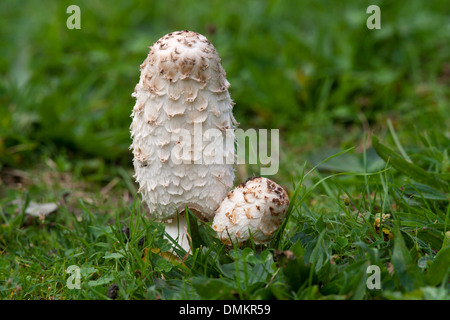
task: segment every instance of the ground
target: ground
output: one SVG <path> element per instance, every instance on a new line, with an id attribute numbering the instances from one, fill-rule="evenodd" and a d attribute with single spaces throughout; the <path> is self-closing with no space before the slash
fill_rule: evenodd
<path id="1" fill-rule="evenodd" d="M 67 29 L 69 1 L 46 3 L 45 7 L 34 1 L 3 1 L 0 5 L 0 45 L 2 49 L 0 70 L 0 296 L 4 299 L 428 299 L 449 299 L 450 236 L 449 232 L 450 148 L 450 18 L 446 13 L 450 8 L 448 1 L 385 2 L 381 1 L 349 1 L 338 5 L 331 1 L 210 1 L 207 6 L 191 1 L 116 1 L 113 5 L 104 1 L 77 1 L 81 11 L 81 29 Z M 280 129 L 280 165 L 277 174 L 270 177 L 289 191 L 291 204 L 287 220 L 271 243 L 258 247 L 250 241 L 241 247 L 225 248 L 217 239 L 209 225 L 191 223 L 196 246 L 191 256 L 179 251 L 179 258 L 170 254 L 171 242 L 163 238 L 164 226 L 148 219 L 134 183 L 129 128 L 134 101 L 131 94 L 139 78 L 139 66 L 147 55 L 149 46 L 165 33 L 187 29 L 202 33 L 212 42 L 221 56 L 235 105 L 234 114 L 242 129 Z M 58 203 L 58 210 L 41 219 L 29 217 L 17 203 Z M 366 8 L 377 3 L 381 12 L 381 29 L 368 29 Z M 259 172 L 258 165 L 238 166 L 236 185 Z M 75 265 L 81 278 L 80 289 L 70 289 L 68 268 Z M 371 287 L 370 266 L 379 266 L 381 289 Z"/>

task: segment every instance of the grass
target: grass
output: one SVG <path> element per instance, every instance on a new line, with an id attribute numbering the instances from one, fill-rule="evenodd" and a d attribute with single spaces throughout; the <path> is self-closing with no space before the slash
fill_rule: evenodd
<path id="1" fill-rule="evenodd" d="M 406 175 L 399 176 L 388 160 L 380 170 L 371 172 L 344 172 L 322 177 L 316 168 L 302 171 L 296 180 L 286 223 L 271 243 L 264 246 L 257 246 L 250 241 L 243 247 L 228 248 L 222 245 L 209 225 L 190 220 L 190 229 L 195 247 L 191 256 L 179 248 L 174 249 L 180 258 L 170 252 L 173 243 L 164 237 L 164 225 L 149 220 L 138 197 L 130 204 L 123 203 L 112 208 L 101 200 L 87 203 L 80 199 L 76 203 L 62 205 L 56 214 L 41 221 L 24 222 L 24 213 L 18 213 L 13 206 L 4 208 L 2 215 L 2 262 L 1 269 L 3 281 L 0 290 L 3 298 L 26 299 L 106 299 L 111 284 L 117 284 L 119 297 L 123 299 L 402 299 L 448 299 L 448 259 L 450 259 L 448 226 L 450 210 L 448 203 L 448 180 L 443 183 L 444 190 L 426 183 L 426 176 L 421 183 Z M 381 271 L 381 290 L 371 290 L 366 287 L 367 269 L 371 265 L 378 265 Z M 71 265 L 79 266 L 81 274 L 81 290 L 67 288 L 68 274 L 64 271 Z M 15 195 L 27 200 L 30 195 L 26 190 L 18 190 Z M 383 214 L 380 229 L 375 227 L 375 221 Z M 325 164 L 347 153 L 343 153 L 325 160 Z M 429 158 L 430 163 L 437 164 L 438 158 Z M 435 173 L 418 167 L 418 172 Z M 407 162 L 390 154 L 388 158 Z M 426 147 L 422 154 L 432 152 Z"/>
<path id="2" fill-rule="evenodd" d="M 82 14 L 82 30 L 67 30 L 65 9 L 72 3 L 63 1 L 46 4 L 45 10 L 35 1 L 5 1 L 0 4 L 0 45 L 2 49 L 0 64 L 0 291 L 1 299 L 276 299 L 449 299 L 450 232 L 449 87 L 450 36 L 449 4 L 444 1 L 413 1 L 408 3 L 377 1 L 382 13 L 382 29 L 369 31 L 365 26 L 369 1 L 349 1 L 339 6 L 329 1 L 226 1 L 212 1 L 211 6 L 201 6 L 198 2 L 120 1 L 113 6 L 101 1 L 78 1 Z M 178 257 L 170 253 L 172 242 L 164 237 L 164 225 L 149 220 L 132 179 L 129 128 L 133 100 L 131 96 L 147 47 L 164 34 L 179 29 L 191 29 L 206 35 L 216 46 L 227 74 L 235 107 L 235 116 L 243 128 L 279 128 L 281 143 L 280 172 L 271 178 L 287 188 L 291 201 L 287 219 L 271 243 L 261 246 L 248 241 L 245 246 L 228 248 L 221 244 L 209 225 L 190 220 L 190 228 L 195 247 L 190 256 L 177 247 Z M 58 202 L 58 210 L 44 219 L 31 219 L 13 201 L 19 199 L 23 202 Z M 369 289 L 367 268 L 373 264 L 380 268 L 381 289 Z M 79 266 L 82 288 L 72 290 L 67 287 L 69 266 Z M 258 166 L 239 166 L 237 183 L 258 174 Z"/>

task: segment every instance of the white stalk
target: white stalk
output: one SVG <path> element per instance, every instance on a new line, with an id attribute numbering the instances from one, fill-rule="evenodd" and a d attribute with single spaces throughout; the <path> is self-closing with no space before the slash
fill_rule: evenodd
<path id="1" fill-rule="evenodd" d="M 164 222 L 165 226 L 165 230 L 167 234 L 179 244 L 186 252 L 190 252 L 190 247 L 189 238 L 187 230 L 187 222 L 184 214 L 182 215 L 178 215 L 178 217 L 174 219 L 168 220 Z"/>

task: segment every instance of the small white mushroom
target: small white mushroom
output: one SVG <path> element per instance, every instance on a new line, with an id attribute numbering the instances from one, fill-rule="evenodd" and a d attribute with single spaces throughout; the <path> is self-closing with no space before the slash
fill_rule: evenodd
<path id="1" fill-rule="evenodd" d="M 233 190 L 229 192 L 217 210 L 216 214 L 213 221 L 213 228 L 217 233 L 222 242 L 228 245 L 231 245 L 236 242 L 240 245 L 251 237 L 256 244 L 266 243 L 271 240 L 275 233 L 282 223 L 286 215 L 289 205 L 289 200 L 287 192 L 280 186 L 271 180 L 263 177 L 252 178 L 241 184 Z"/>
<path id="2" fill-rule="evenodd" d="M 226 136 L 234 141 L 234 133 L 226 132 L 225 129 L 234 129 L 237 123 L 232 114 L 233 103 L 228 92 L 229 83 L 216 50 L 207 38 L 195 32 L 185 30 L 167 34 L 154 43 L 141 67 L 140 79 L 132 95 L 137 100 L 131 115 L 133 119 L 130 128 L 133 141 L 131 146 L 134 156 L 133 161 L 136 181 L 139 185 L 139 192 L 147 205 L 153 218 L 167 223 L 166 230 L 174 238 L 178 238 L 181 245 L 188 251 L 189 247 L 185 232 L 186 220 L 182 213 L 187 205 L 200 220 L 207 221 L 212 219 L 217 208 L 233 184 L 234 176 L 234 165 L 225 159 L 234 159 L 235 151 L 226 149 Z M 208 142 L 199 143 L 195 128 L 200 128 L 200 140 L 209 129 L 215 129 L 223 139 L 224 155 L 223 161 L 208 162 L 212 156 L 208 150 Z"/>

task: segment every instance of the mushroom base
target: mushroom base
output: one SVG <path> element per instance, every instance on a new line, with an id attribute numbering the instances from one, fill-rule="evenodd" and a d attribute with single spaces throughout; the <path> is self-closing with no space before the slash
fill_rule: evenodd
<path id="1" fill-rule="evenodd" d="M 179 214 L 176 219 L 172 219 L 170 220 L 164 221 L 166 233 L 178 243 L 186 252 L 190 252 L 190 245 L 187 228 L 187 223 L 185 215 Z"/>

